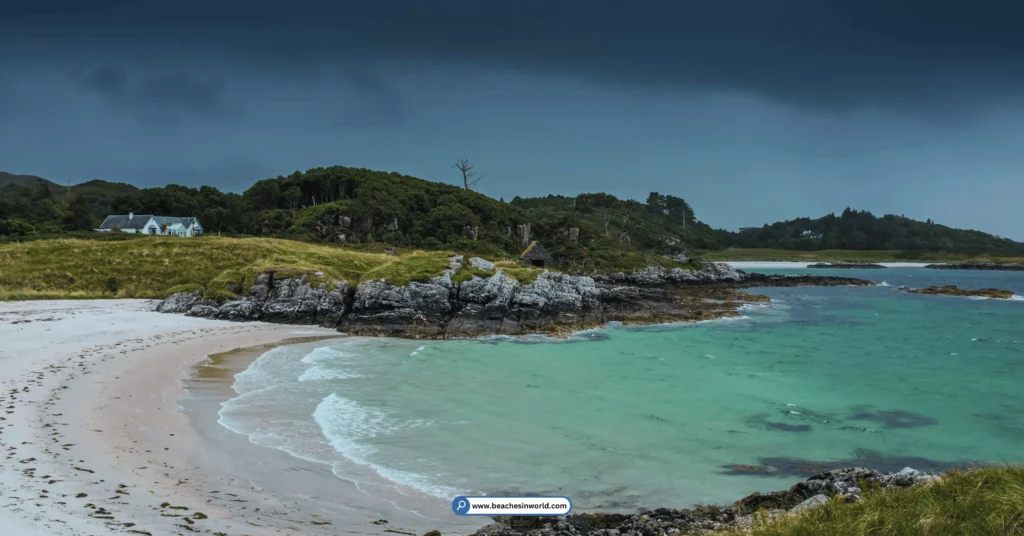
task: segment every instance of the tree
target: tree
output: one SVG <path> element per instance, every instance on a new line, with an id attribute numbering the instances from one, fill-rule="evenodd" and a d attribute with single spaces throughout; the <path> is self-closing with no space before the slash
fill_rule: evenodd
<path id="1" fill-rule="evenodd" d="M 302 200 L 302 194 L 301 189 L 297 186 L 291 186 L 282 193 L 282 199 L 289 209 L 295 210 L 300 207 Z"/>
<path id="2" fill-rule="evenodd" d="M 473 167 L 466 158 L 460 158 L 453 167 L 459 170 L 462 174 L 465 190 L 471 190 L 484 176 L 477 174 Z"/>

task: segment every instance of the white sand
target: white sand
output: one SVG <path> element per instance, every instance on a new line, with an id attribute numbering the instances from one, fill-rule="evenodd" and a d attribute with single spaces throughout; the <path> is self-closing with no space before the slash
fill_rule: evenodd
<path id="1" fill-rule="evenodd" d="M 796 269 L 807 268 L 808 265 L 817 263 L 814 261 L 803 261 L 799 262 L 791 261 L 731 261 L 725 263 L 734 268 L 746 270 L 749 269 Z M 933 263 L 911 262 L 882 262 L 873 264 L 878 264 L 887 268 L 920 268 Z"/>
<path id="2" fill-rule="evenodd" d="M 107 534 L 134 530 L 155 535 L 223 532 L 234 534 L 320 533 L 320 526 L 301 519 L 290 519 L 286 510 L 271 511 L 283 501 L 260 489 L 244 499 L 225 495 L 230 488 L 243 493 L 250 487 L 233 481 L 213 490 L 208 480 L 217 470 L 194 463 L 205 458 L 204 447 L 175 403 L 183 396 L 181 381 L 204 355 L 302 336 L 338 334 L 322 328 L 214 321 L 153 312 L 155 302 L 139 300 L 0 302 L 0 395 L 3 399 L 0 424 L 0 529 L 2 536 Z M 182 508 L 161 507 L 165 503 Z"/>

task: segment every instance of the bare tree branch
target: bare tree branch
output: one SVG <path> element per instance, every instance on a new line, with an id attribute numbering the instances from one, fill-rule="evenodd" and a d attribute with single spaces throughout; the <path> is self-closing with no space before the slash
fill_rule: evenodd
<path id="1" fill-rule="evenodd" d="M 484 177 L 477 174 L 473 167 L 466 158 L 460 158 L 453 167 L 459 170 L 462 174 L 464 183 L 464 188 L 469 191 L 474 186 Z"/>

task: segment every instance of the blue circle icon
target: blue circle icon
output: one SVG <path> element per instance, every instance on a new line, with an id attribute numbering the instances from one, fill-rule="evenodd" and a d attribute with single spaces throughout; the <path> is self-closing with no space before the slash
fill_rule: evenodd
<path id="1" fill-rule="evenodd" d="M 470 504 L 468 498 L 464 496 L 459 496 L 454 499 L 452 503 L 452 509 L 456 515 L 466 515 L 470 509 Z"/>

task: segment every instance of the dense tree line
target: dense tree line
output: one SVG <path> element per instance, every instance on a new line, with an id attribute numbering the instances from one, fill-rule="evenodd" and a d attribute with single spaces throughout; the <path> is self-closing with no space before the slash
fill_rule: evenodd
<path id="1" fill-rule="evenodd" d="M 815 250 L 820 249 L 885 249 L 979 253 L 1024 254 L 1024 245 L 976 231 L 965 231 L 891 215 L 877 217 L 868 212 L 850 210 L 816 219 L 802 218 L 734 232 L 713 229 L 699 220 L 693 208 L 681 197 L 651 192 L 643 202 L 598 193 L 567 197 L 516 198 L 509 202 L 493 199 L 470 189 L 387 172 L 334 166 L 258 181 L 242 194 L 223 192 L 212 186 L 193 188 L 176 185 L 140 189 L 124 184 L 93 181 L 66 188 L 41 179 L 0 182 L 0 236 L 26 237 L 95 229 L 106 215 L 127 213 L 198 217 L 208 233 L 280 237 L 348 244 L 378 243 L 421 248 L 447 248 L 514 256 L 530 238 L 540 240 L 561 262 L 583 267 L 608 263 L 608 259 L 634 253 L 671 256 L 686 251 L 737 247 Z"/>
<path id="2" fill-rule="evenodd" d="M 735 234 L 730 243 L 740 247 L 760 247 L 797 250 L 845 249 L 864 250 L 893 250 L 970 253 L 999 253 L 1020 255 L 1024 250 L 1024 244 L 978 231 L 954 229 L 929 220 L 922 222 L 901 216 L 889 215 L 878 217 L 867 211 L 858 211 L 847 208 L 838 216 L 833 213 L 818 219 L 801 218 L 776 223 L 758 228 L 746 228 Z"/>

